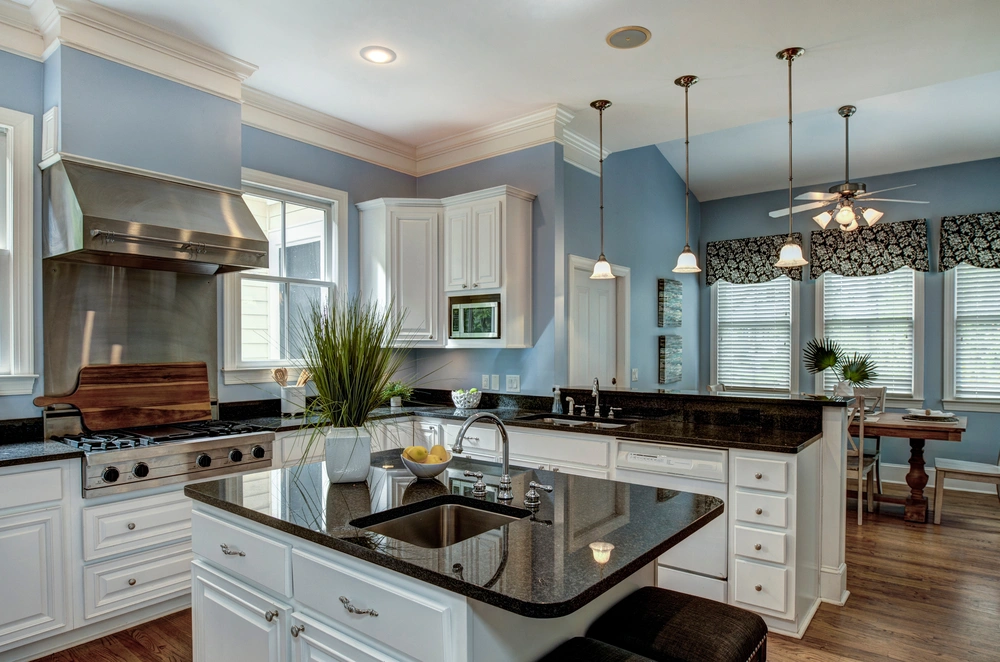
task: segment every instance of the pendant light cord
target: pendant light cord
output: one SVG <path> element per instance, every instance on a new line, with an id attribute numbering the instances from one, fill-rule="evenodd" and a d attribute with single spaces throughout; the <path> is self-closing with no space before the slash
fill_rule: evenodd
<path id="1" fill-rule="evenodd" d="M 690 170 L 689 157 L 689 107 L 688 103 L 689 85 L 684 87 L 685 93 L 685 160 L 686 164 L 685 175 L 685 250 L 690 250 L 689 241 L 689 174 Z"/>
<path id="2" fill-rule="evenodd" d="M 849 120 L 850 114 L 845 117 L 845 183 L 850 183 L 849 172 Z"/>
<path id="3" fill-rule="evenodd" d="M 603 107 L 599 109 L 599 158 L 600 200 L 600 257 L 604 260 L 604 255 L 603 251 L 604 245 L 604 199 L 603 176 L 603 164 L 604 160 L 603 147 Z"/>
<path id="4" fill-rule="evenodd" d="M 793 137 L 792 136 L 793 115 L 792 104 L 792 64 L 794 57 L 792 54 L 787 57 L 788 63 L 788 103 L 789 119 L 788 124 L 789 146 L 789 228 L 789 241 L 791 242 L 793 238 L 793 191 L 792 144 Z"/>

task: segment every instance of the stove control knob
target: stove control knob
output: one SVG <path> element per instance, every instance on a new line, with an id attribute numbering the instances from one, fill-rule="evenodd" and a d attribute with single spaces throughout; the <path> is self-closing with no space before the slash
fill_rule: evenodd
<path id="1" fill-rule="evenodd" d="M 132 471 L 133 475 L 137 478 L 146 478 L 149 474 L 150 470 L 147 464 L 142 462 L 138 462 L 133 468 Z"/>
<path id="2" fill-rule="evenodd" d="M 117 481 L 119 477 L 119 470 L 114 467 L 109 467 L 104 470 L 102 476 L 104 481 L 110 483 Z"/>
<path id="3" fill-rule="evenodd" d="M 207 454 L 203 453 L 196 458 L 196 463 L 198 467 L 204 468 L 208 468 L 212 462 L 212 458 Z"/>
<path id="4" fill-rule="evenodd" d="M 264 459 L 266 451 L 263 447 L 259 445 L 252 446 L 251 452 L 252 456 L 256 459 Z"/>
<path id="5" fill-rule="evenodd" d="M 243 458 L 243 453 L 238 449 L 232 449 L 229 453 L 229 457 L 230 461 L 235 462 L 240 462 Z"/>

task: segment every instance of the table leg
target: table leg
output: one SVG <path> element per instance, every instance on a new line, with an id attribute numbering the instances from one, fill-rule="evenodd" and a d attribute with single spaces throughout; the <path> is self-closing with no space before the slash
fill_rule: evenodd
<path id="1" fill-rule="evenodd" d="M 910 496 L 906 498 L 904 520 L 912 522 L 927 523 L 927 517 L 928 503 L 923 491 L 928 482 L 928 476 L 925 470 L 924 448 L 925 440 L 910 438 L 911 455 L 909 460 L 910 470 L 906 476 L 906 482 L 910 489 Z"/>

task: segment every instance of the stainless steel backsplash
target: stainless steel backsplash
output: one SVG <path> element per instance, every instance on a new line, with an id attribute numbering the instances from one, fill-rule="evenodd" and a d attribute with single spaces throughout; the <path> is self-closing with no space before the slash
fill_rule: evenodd
<path id="1" fill-rule="evenodd" d="M 121 345 L 121 363 L 203 361 L 207 364 L 212 400 L 217 399 L 217 285 L 215 277 L 171 272 L 62 262 L 47 259 L 43 264 L 44 388 L 46 395 L 61 395 L 74 391 L 83 359 L 84 334 L 88 310 L 94 312 L 89 364 L 110 364 L 113 345 Z"/>

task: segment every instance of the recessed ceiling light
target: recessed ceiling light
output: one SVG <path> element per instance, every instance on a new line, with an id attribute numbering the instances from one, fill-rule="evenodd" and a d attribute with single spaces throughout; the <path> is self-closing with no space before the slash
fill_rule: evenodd
<path id="1" fill-rule="evenodd" d="M 378 64 L 385 64 L 393 62 L 397 57 L 395 52 L 388 48 L 380 46 L 367 46 L 360 51 L 360 55 L 367 61 Z"/>
<path id="2" fill-rule="evenodd" d="M 651 32 L 646 28 L 639 26 L 624 26 L 611 31 L 606 38 L 607 43 L 614 48 L 621 49 L 630 49 L 638 47 L 648 42 L 651 37 Z"/>

